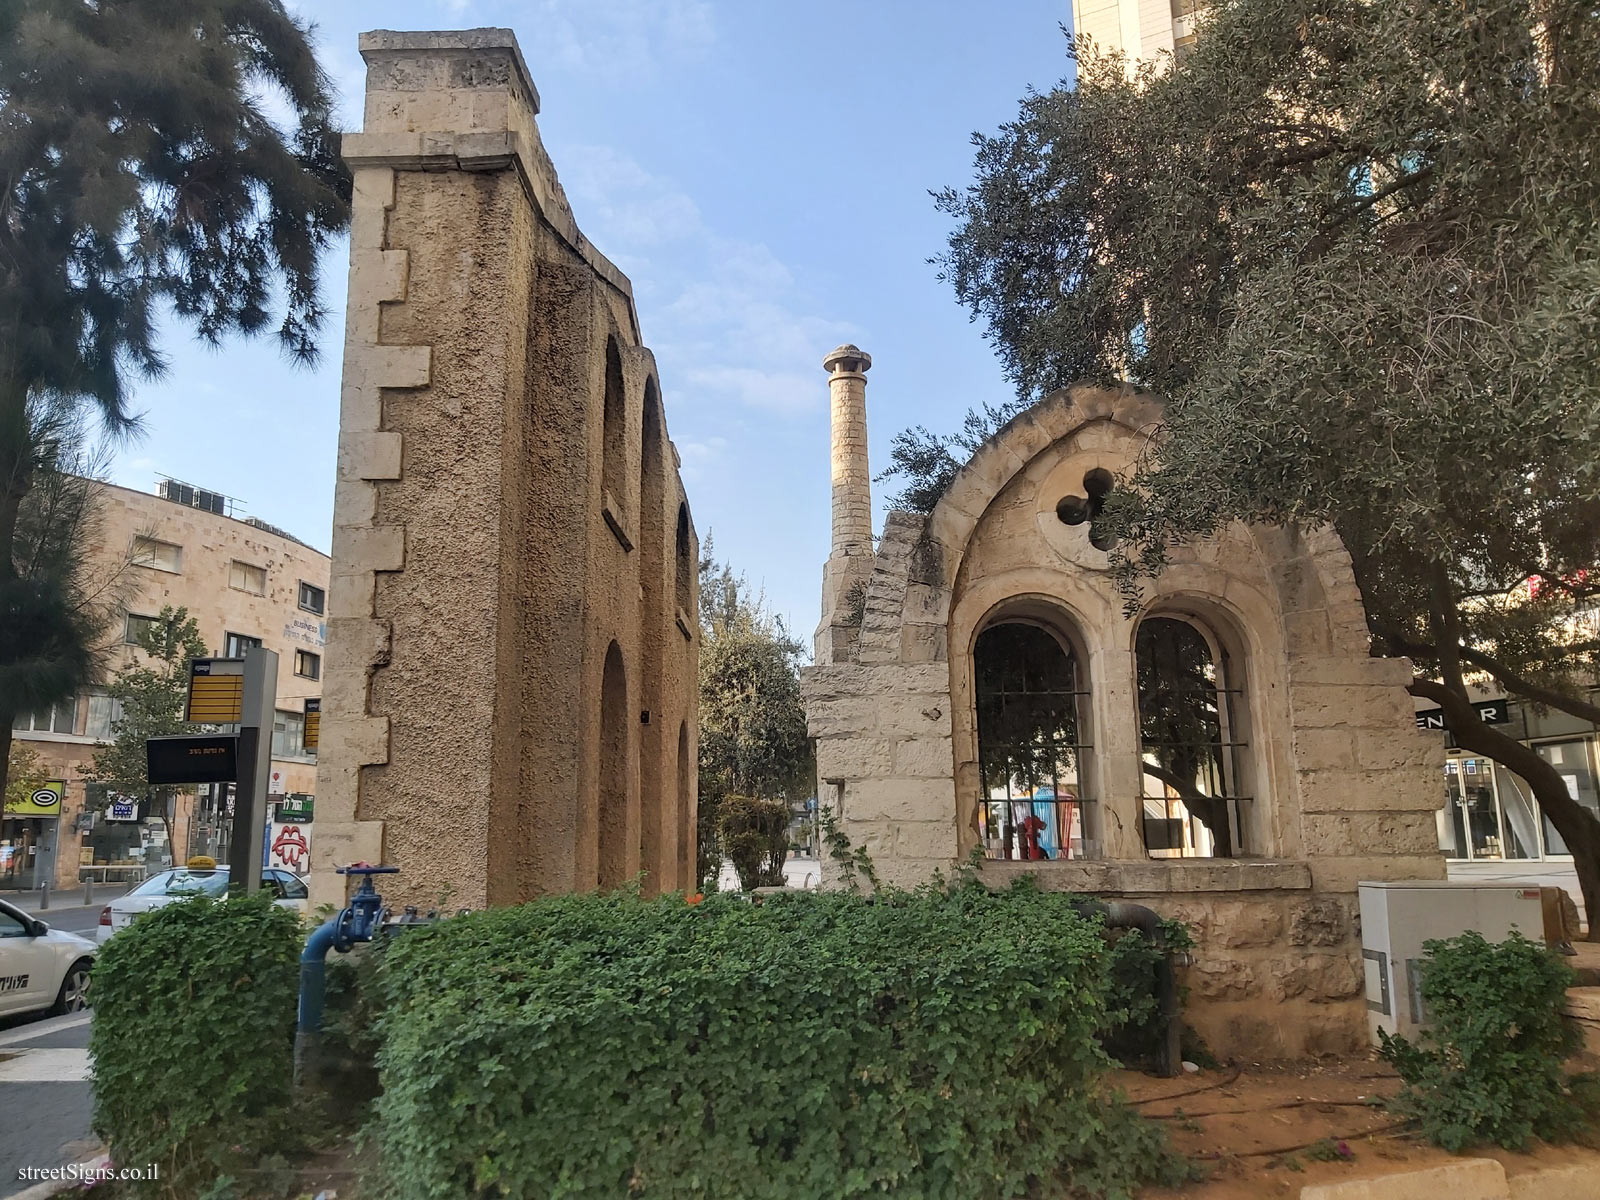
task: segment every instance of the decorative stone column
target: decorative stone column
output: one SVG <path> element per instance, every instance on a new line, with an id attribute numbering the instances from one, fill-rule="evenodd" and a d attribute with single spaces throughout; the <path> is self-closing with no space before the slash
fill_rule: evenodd
<path id="1" fill-rule="evenodd" d="M 831 554 L 824 568 L 822 618 L 817 632 L 816 649 L 818 662 L 845 661 L 854 655 L 866 585 L 874 559 L 870 468 L 868 462 L 865 390 L 865 374 L 872 364 L 871 357 L 853 344 L 840 345 L 822 360 L 829 375 L 831 422 L 832 537 Z"/>

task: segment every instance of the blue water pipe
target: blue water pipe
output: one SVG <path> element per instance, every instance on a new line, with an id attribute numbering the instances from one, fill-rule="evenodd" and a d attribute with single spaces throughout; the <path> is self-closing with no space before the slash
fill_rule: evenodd
<path id="1" fill-rule="evenodd" d="M 397 873 L 398 867 L 357 864 L 336 869 L 339 874 L 361 877 L 361 883 L 347 906 L 311 934 L 301 955 L 298 1019 L 294 1055 L 294 1075 L 297 1083 L 304 1082 L 320 1053 L 325 991 L 326 957 L 330 949 L 347 954 L 357 942 L 371 942 L 381 923 L 383 902 L 373 883 L 373 875 Z"/>

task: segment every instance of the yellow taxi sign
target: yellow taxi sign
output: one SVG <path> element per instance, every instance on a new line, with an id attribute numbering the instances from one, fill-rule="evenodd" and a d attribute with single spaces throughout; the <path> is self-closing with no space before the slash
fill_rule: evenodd
<path id="1" fill-rule="evenodd" d="M 184 720 L 194 723 L 222 725 L 242 723 L 244 688 L 244 661 L 240 659 L 212 658 L 191 660 L 189 690 Z"/>
<path id="2" fill-rule="evenodd" d="M 317 751 L 319 745 L 320 727 L 320 698 L 309 698 L 305 699 L 303 734 L 303 748 L 307 753 Z"/>

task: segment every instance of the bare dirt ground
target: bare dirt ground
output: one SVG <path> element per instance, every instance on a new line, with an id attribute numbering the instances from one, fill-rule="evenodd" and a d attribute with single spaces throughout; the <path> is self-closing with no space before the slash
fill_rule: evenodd
<path id="1" fill-rule="evenodd" d="M 1203 1164 L 1209 1180 L 1179 1189 L 1148 1189 L 1140 1200 L 1254 1200 L 1265 1197 L 1297 1198 L 1304 1185 L 1378 1176 L 1450 1161 L 1450 1155 L 1415 1138 L 1380 1102 L 1399 1090 L 1399 1080 L 1383 1061 L 1373 1057 L 1285 1067 L 1253 1066 L 1220 1068 L 1172 1080 L 1119 1071 L 1114 1081 L 1145 1115 L 1164 1122 L 1177 1149 Z M 1600 1161 L 1600 1150 L 1535 1143 L 1523 1155 L 1494 1150 L 1471 1151 L 1472 1156 L 1497 1158 L 1510 1174 L 1581 1161 Z"/>

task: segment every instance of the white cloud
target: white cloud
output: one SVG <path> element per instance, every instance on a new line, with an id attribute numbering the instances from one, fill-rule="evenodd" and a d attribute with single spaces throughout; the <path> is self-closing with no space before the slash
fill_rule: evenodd
<path id="1" fill-rule="evenodd" d="M 736 406 L 793 415 L 825 406 L 827 391 L 819 360 L 828 349 L 856 334 L 852 326 L 814 313 L 792 271 L 766 244 L 723 236 L 708 227 L 695 201 L 670 179 L 654 175 L 638 162 L 610 147 L 582 146 L 563 149 L 559 171 L 581 229 L 633 279 L 648 343 L 655 349 L 669 387 L 689 387 L 692 394 L 673 403 L 681 418 L 707 400 L 715 409 Z"/>
<path id="2" fill-rule="evenodd" d="M 536 21 L 526 21 L 528 27 L 539 29 L 539 56 L 549 55 L 568 68 L 590 72 L 615 81 L 650 77 L 663 62 L 698 58 L 716 42 L 711 4 L 706 0 L 535 0 Z"/>

